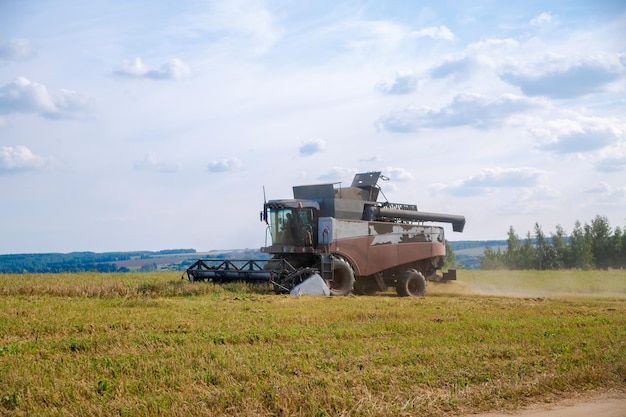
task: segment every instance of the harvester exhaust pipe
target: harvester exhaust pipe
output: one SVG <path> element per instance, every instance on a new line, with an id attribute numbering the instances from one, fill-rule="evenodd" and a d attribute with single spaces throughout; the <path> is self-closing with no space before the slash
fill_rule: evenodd
<path id="1" fill-rule="evenodd" d="M 385 207 L 370 207 L 365 212 L 363 220 L 372 221 L 377 220 L 398 219 L 412 221 L 432 221 L 452 224 L 453 232 L 463 232 L 466 221 L 464 216 L 448 214 L 396 209 Z"/>

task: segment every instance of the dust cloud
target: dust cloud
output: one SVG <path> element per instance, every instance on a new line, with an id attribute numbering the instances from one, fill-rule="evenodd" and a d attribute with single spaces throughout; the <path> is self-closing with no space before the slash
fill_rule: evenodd
<path id="1" fill-rule="evenodd" d="M 582 271 L 458 271 L 458 280 L 445 283 L 428 282 L 427 295 L 472 295 L 529 298 L 595 297 L 626 298 L 626 271 L 594 271 L 590 272 Z"/>

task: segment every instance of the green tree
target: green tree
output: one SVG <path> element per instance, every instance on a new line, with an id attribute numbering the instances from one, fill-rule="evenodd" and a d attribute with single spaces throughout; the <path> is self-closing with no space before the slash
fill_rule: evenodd
<path id="1" fill-rule="evenodd" d="M 554 247 L 550 243 L 543 232 L 540 225 L 535 223 L 535 243 L 537 262 L 536 268 L 540 270 L 552 270 L 560 268 L 557 258 L 557 253 Z"/>
<path id="2" fill-rule="evenodd" d="M 580 222 L 576 221 L 575 225 L 570 238 L 570 242 L 569 259 L 567 263 L 568 267 L 573 268 L 583 269 L 585 270 L 593 268 L 594 264 L 593 256 L 590 239 L 585 232 Z"/>
<path id="3" fill-rule="evenodd" d="M 616 268 L 621 268 L 626 267 L 626 248 L 624 248 L 624 244 L 626 241 L 624 231 L 620 227 L 616 227 L 616 228 L 611 238 L 611 256 L 612 258 L 611 263 L 611 267 Z"/>
<path id="4" fill-rule="evenodd" d="M 549 245 L 540 225 L 537 223 L 535 223 L 535 238 L 536 244 L 535 244 L 537 263 L 535 268 L 541 270 L 550 268 L 546 268 L 546 264 L 548 263 L 548 258 L 547 260 L 549 250 L 548 249 Z"/>
<path id="5" fill-rule="evenodd" d="M 556 269 L 561 269 L 567 267 L 566 263 L 569 256 L 569 240 L 565 231 L 562 226 L 558 225 L 557 224 L 555 233 L 551 235 L 552 246 L 555 252 L 555 265 Z"/>
<path id="6" fill-rule="evenodd" d="M 591 250 L 596 268 L 605 269 L 610 268 L 612 261 L 611 228 L 607 218 L 603 216 L 597 215 L 592 221 L 590 225 L 585 225 L 585 234 L 590 241 L 591 245 Z"/>
<path id="7" fill-rule="evenodd" d="M 140 267 L 140 272 L 152 272 L 157 270 L 158 268 L 157 264 L 156 263 L 152 263 L 150 264 L 145 264 Z"/>
<path id="8" fill-rule="evenodd" d="M 480 269 L 486 270 L 490 270 L 505 269 L 506 267 L 504 254 L 500 251 L 500 247 L 496 252 L 490 246 L 486 246 L 483 254 L 480 258 Z"/>
<path id="9" fill-rule="evenodd" d="M 530 232 L 528 232 L 520 251 L 519 264 L 516 269 L 520 269 L 527 270 L 536 269 L 538 264 L 537 255 L 537 251 L 533 245 L 532 238 Z"/>
<path id="10" fill-rule="evenodd" d="M 626 268 L 626 228 L 625 226 L 623 230 L 622 228 L 622 242 L 620 246 L 620 249 L 618 257 L 619 263 L 620 268 Z"/>
<path id="11" fill-rule="evenodd" d="M 507 248 L 504 254 L 504 261 L 506 265 L 509 269 L 519 269 L 521 250 L 522 245 L 520 240 L 513 227 L 514 226 L 510 226 L 508 234 L 507 244 Z"/>

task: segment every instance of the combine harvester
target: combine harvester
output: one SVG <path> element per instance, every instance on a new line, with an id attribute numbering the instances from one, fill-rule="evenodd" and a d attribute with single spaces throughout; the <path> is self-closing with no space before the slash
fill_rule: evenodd
<path id="1" fill-rule="evenodd" d="M 321 292 L 336 296 L 345 296 L 351 293 L 368 294 L 394 287 L 400 296 L 424 296 L 426 280 L 440 282 L 456 279 L 456 269 L 441 273 L 445 251 L 444 227 L 427 224 L 431 222 L 451 223 L 454 232 L 462 232 L 465 225 L 465 216 L 417 211 L 417 205 L 377 202 L 381 187 L 377 185 L 379 179 L 387 179 L 379 172 L 369 172 L 356 175 L 350 187 L 344 189 L 336 184 L 293 186 L 293 198 L 266 201 L 260 218 L 267 223 L 271 238 L 271 245 L 261 248 L 262 252 L 273 256 L 266 260 L 199 260 L 186 270 L 188 280 L 221 282 L 240 281 L 270 283 L 276 292 L 300 293 L 303 283 L 321 282 Z"/>

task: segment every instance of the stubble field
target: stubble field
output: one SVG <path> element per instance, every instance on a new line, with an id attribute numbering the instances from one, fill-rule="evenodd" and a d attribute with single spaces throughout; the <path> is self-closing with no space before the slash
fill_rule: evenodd
<path id="1" fill-rule="evenodd" d="M 148 416 L 227 416 L 458 416 L 494 410 L 512 410 L 530 402 L 548 401 L 588 391 L 626 390 L 626 273 L 622 271 L 507 272 L 459 271 L 457 283 L 429 284 L 425 298 L 400 298 L 393 292 L 378 295 L 329 298 L 274 295 L 263 288 L 235 285 L 220 286 L 182 281 L 178 272 L 108 274 L 0 275 L 0 415 L 78 416 L 91 415 Z"/>

